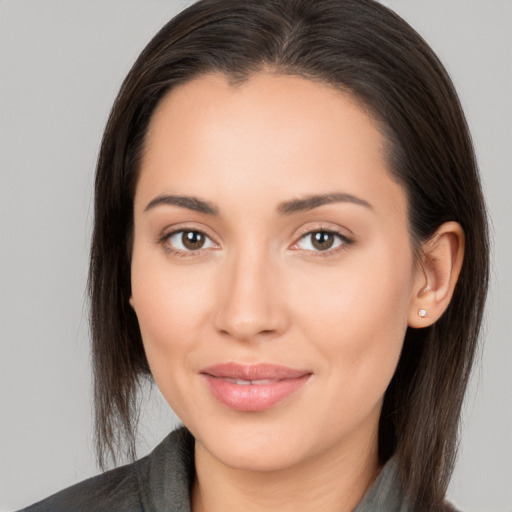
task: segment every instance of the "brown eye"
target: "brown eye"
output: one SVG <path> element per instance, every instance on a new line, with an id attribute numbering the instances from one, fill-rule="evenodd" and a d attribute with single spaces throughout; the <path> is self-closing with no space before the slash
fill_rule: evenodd
<path id="1" fill-rule="evenodd" d="M 323 231 L 319 232 L 311 233 L 311 240 L 312 244 L 316 249 L 321 251 L 330 249 L 333 245 L 335 240 L 335 234 L 328 232 Z"/>
<path id="2" fill-rule="evenodd" d="M 190 250 L 197 250 L 203 247 L 205 242 L 205 238 L 203 234 L 199 232 L 195 231 L 184 231 L 182 235 L 182 243 L 184 247 Z"/>
<path id="3" fill-rule="evenodd" d="M 177 251 L 186 252 L 198 251 L 202 249 L 212 248 L 215 245 L 209 237 L 200 231 L 192 230 L 181 230 L 170 234 L 166 239 L 167 244 Z"/>
<path id="4" fill-rule="evenodd" d="M 352 242 L 347 238 L 339 233 L 326 230 L 320 230 L 316 231 L 312 231 L 302 236 L 297 245 L 298 249 L 316 252 L 325 252 L 343 245 L 348 245 Z"/>

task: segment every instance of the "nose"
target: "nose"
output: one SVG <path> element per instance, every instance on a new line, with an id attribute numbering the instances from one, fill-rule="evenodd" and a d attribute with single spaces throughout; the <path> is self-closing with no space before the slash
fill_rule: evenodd
<path id="1" fill-rule="evenodd" d="M 280 274 L 278 267 L 262 255 L 253 251 L 249 254 L 240 255 L 227 262 L 217 287 L 218 295 L 214 321 L 216 330 L 224 335 L 240 341 L 253 341 L 274 338 L 285 332 L 289 324 L 289 316 L 286 308 L 285 291 L 279 278 Z"/>

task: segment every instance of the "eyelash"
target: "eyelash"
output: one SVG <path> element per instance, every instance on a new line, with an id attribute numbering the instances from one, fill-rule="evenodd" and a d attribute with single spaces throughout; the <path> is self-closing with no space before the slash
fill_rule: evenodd
<path id="1" fill-rule="evenodd" d="M 174 236 L 180 234 L 182 237 L 184 233 L 193 233 L 200 234 L 212 243 L 214 243 L 211 238 L 203 231 L 199 229 L 191 229 L 182 228 L 173 231 L 169 233 L 164 234 L 159 240 L 159 242 L 162 246 L 166 252 L 170 253 L 179 257 L 193 257 L 198 256 L 200 252 L 204 249 L 203 247 L 197 250 L 185 250 L 179 249 L 175 247 L 170 244 L 170 239 Z"/>
<path id="2" fill-rule="evenodd" d="M 351 239 L 334 229 L 326 227 L 320 227 L 315 229 L 304 231 L 292 246 L 292 248 L 296 246 L 301 241 L 317 233 L 327 233 L 336 236 L 340 243 L 332 249 L 328 249 L 323 251 L 319 250 L 304 250 L 310 253 L 315 257 L 326 257 L 335 255 L 351 246 L 355 241 Z M 163 235 L 159 240 L 160 245 L 161 244 L 165 251 L 173 254 L 179 257 L 193 257 L 197 256 L 205 249 L 210 249 L 211 247 L 204 248 L 202 247 L 196 250 L 186 250 L 178 249 L 169 243 L 170 239 L 175 235 L 187 233 L 196 233 L 203 236 L 213 244 L 215 243 L 204 231 L 197 229 L 179 229 Z M 292 249 L 295 250 L 302 250 L 300 249 Z"/>
<path id="3" fill-rule="evenodd" d="M 319 227 L 314 229 L 309 229 L 300 235 L 297 241 L 293 245 L 292 247 L 296 246 L 300 241 L 317 233 L 326 233 L 337 237 L 340 243 L 335 247 L 323 251 L 319 250 L 305 250 L 315 257 L 326 257 L 333 256 L 345 250 L 355 242 L 337 230 L 329 227 Z M 300 250 L 299 248 L 294 250 Z"/>

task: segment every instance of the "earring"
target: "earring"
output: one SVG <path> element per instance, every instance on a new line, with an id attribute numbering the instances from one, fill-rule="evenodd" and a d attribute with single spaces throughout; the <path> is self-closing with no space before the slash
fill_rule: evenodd
<path id="1" fill-rule="evenodd" d="M 418 311 L 418 315 L 423 318 L 427 316 L 427 311 L 424 309 L 419 309 Z"/>

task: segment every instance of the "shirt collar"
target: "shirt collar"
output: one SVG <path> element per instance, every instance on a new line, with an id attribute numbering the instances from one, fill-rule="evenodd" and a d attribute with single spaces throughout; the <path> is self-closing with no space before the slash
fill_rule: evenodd
<path id="1" fill-rule="evenodd" d="M 162 441 L 146 459 L 149 466 L 139 473 L 139 479 L 144 507 L 148 510 L 157 510 L 161 512 L 190 512 L 190 501 L 192 485 L 195 476 L 194 457 L 194 438 L 186 428 L 182 427 L 174 431 Z M 391 458 L 384 466 L 375 481 L 365 494 L 353 512 L 408 512 L 412 510 L 405 497 L 398 473 L 398 468 L 395 459 Z"/>

